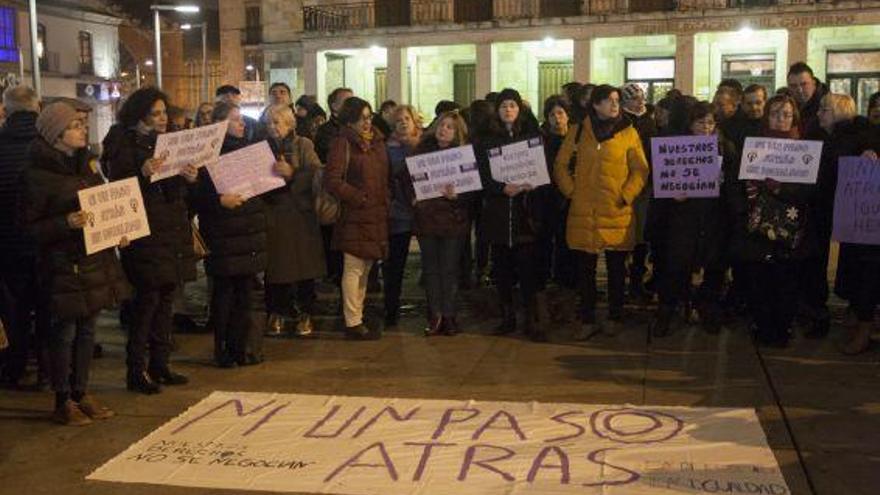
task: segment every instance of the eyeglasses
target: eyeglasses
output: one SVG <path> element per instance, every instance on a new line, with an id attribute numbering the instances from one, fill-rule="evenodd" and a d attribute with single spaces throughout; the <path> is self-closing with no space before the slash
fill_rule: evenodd
<path id="1" fill-rule="evenodd" d="M 794 118 L 793 113 L 780 111 L 771 111 L 768 115 L 772 118 L 782 120 L 789 120 Z"/>

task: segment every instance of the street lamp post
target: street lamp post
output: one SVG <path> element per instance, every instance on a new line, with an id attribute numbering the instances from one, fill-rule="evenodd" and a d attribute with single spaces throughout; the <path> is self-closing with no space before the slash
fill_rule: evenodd
<path id="1" fill-rule="evenodd" d="M 197 13 L 201 10 L 198 6 L 190 5 L 152 5 L 150 7 L 154 14 L 155 48 L 156 84 L 158 89 L 162 90 L 162 66 L 161 43 L 161 23 L 159 13 L 161 11 L 174 11 L 184 13 Z"/>
<path id="2" fill-rule="evenodd" d="M 33 88 L 39 97 L 41 97 L 41 81 L 39 60 L 39 56 L 37 48 L 38 40 L 38 26 L 36 0 L 29 0 L 29 20 L 31 52 L 32 72 Z"/>
<path id="3" fill-rule="evenodd" d="M 208 101 L 209 96 L 209 92 L 207 56 L 207 41 L 206 39 L 208 26 L 207 21 L 197 24 L 182 24 L 180 29 L 189 30 L 195 27 L 200 28 L 201 32 L 202 52 L 202 81 L 201 90 L 202 94 L 201 101 L 203 102 Z"/>

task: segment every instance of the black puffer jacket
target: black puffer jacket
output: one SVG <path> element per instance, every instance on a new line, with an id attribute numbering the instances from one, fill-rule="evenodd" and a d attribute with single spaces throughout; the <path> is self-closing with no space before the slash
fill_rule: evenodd
<path id="1" fill-rule="evenodd" d="M 199 170 L 199 180 L 195 203 L 199 218 L 199 226 L 210 253 L 205 260 L 205 269 L 207 274 L 213 276 L 230 276 L 254 274 L 265 270 L 267 263 L 267 229 L 266 205 L 261 197 L 251 198 L 236 209 L 228 209 L 220 205 L 220 198 L 206 168 Z M 222 155 L 249 145 L 248 140 L 232 138 L 227 135 L 221 151 Z"/>
<path id="2" fill-rule="evenodd" d="M 177 176 L 152 183 L 140 173 L 144 162 L 153 156 L 157 134 L 141 135 L 132 128 L 120 133 L 109 134 L 104 143 L 105 151 L 102 161 L 111 180 L 118 180 L 130 177 L 138 177 L 150 225 L 150 236 L 134 241 L 122 254 L 123 266 L 131 283 L 138 289 L 153 289 L 169 285 L 177 285 L 196 278 L 192 231 L 190 225 L 188 200 L 195 187 L 188 185 L 182 177 Z"/>
<path id="3" fill-rule="evenodd" d="M 80 210 L 77 191 L 102 184 L 104 179 L 91 168 L 87 152 L 82 150 L 70 158 L 53 148 L 43 138 L 37 138 L 31 145 L 32 164 L 25 174 L 27 217 L 28 226 L 38 244 L 39 276 L 50 302 L 52 316 L 64 321 L 93 315 L 102 309 L 111 307 L 130 295 L 130 290 L 115 253 L 112 249 L 86 255 L 82 230 L 68 228 L 67 215 Z"/>
<path id="4" fill-rule="evenodd" d="M 25 227 L 22 183 L 23 175 L 29 166 L 30 160 L 29 148 L 32 141 L 38 136 L 35 125 L 37 112 L 19 111 L 9 116 L 4 127 L 0 133 L 0 256 L 24 256 L 32 255 L 34 251 L 33 239 L 28 236 Z"/>

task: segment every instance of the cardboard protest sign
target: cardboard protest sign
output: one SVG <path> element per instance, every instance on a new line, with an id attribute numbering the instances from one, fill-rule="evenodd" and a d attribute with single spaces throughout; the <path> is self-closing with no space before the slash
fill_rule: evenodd
<path id="1" fill-rule="evenodd" d="M 815 184 L 817 179 L 818 171 L 820 165 L 823 142 L 755 137 L 749 137 L 745 140 L 740 167 L 739 180 L 762 180 L 770 178 L 783 183 L 792 183 Z"/>
<path id="2" fill-rule="evenodd" d="M 534 187 L 550 184 L 550 179 L 541 138 L 534 138 L 488 150 L 492 179 L 507 184 L 529 184 Z"/>
<path id="3" fill-rule="evenodd" d="M 454 185 L 456 193 L 462 193 L 482 190 L 482 185 L 474 152 L 472 145 L 458 147 L 410 157 L 406 158 L 406 163 L 415 191 L 417 200 L 425 200 L 443 196 L 444 189 L 450 184 Z"/>
<path id="4" fill-rule="evenodd" d="M 711 198 L 720 196 L 722 158 L 720 154 L 717 135 L 707 136 L 686 136 L 655 138 L 651 139 L 652 155 L 652 169 L 655 198 Z"/>
<path id="5" fill-rule="evenodd" d="M 218 161 L 207 165 L 208 171 L 215 188 L 219 194 L 239 194 L 245 200 L 277 188 L 285 186 L 285 180 L 274 172 L 275 158 L 266 140 L 220 156 Z"/>
<path id="6" fill-rule="evenodd" d="M 192 164 L 199 168 L 217 160 L 219 156 L 229 121 L 223 121 L 218 123 L 202 127 L 170 133 L 159 134 L 153 158 L 160 158 L 165 160 L 162 169 L 150 177 L 150 181 L 154 182 L 178 175 L 186 165 Z"/>
<path id="7" fill-rule="evenodd" d="M 880 161 L 857 157 L 840 157 L 838 165 L 838 179 L 835 197 L 833 224 L 833 238 L 840 242 L 874 245 L 880 245 Z"/>
<path id="8" fill-rule="evenodd" d="M 364 495 L 494 494 L 668 495 L 694 492 L 790 494 L 753 409 L 654 407 L 403 399 L 286 394 L 215 392 L 90 474 L 89 480 L 262 491 Z"/>
<path id="9" fill-rule="evenodd" d="M 87 213 L 87 223 L 83 230 L 87 255 L 106 249 L 116 247 L 124 236 L 130 241 L 151 235 L 149 225 L 138 180 L 136 176 L 77 191 L 81 210 Z"/>

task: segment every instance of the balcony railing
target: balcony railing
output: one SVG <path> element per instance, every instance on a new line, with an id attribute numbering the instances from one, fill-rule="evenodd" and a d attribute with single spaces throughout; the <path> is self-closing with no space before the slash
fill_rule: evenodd
<path id="1" fill-rule="evenodd" d="M 598 15 L 674 11 L 761 7 L 777 5 L 798 5 L 820 3 L 832 3 L 837 0 L 490 0 L 428 0 L 400 0 L 401 6 L 392 12 L 388 11 L 391 0 L 374 0 L 349 3 L 326 5 L 308 5 L 303 7 L 305 31 L 310 32 L 323 32 L 357 30 L 377 27 L 489 21 L 493 19 L 511 20 L 584 15 Z"/>

